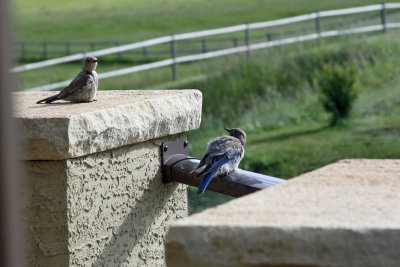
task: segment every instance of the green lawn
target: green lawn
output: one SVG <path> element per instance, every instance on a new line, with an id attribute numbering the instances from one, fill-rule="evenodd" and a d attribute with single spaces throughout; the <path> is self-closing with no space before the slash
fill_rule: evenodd
<path id="1" fill-rule="evenodd" d="M 348 40 L 340 45 L 332 43 L 325 47 L 297 49 L 288 47 L 285 52 L 272 56 L 267 64 L 253 62 L 251 66 L 253 71 L 252 75 L 248 74 L 246 68 L 233 70 L 224 76 L 211 78 L 198 84 L 198 88 L 202 88 L 204 100 L 202 129 L 190 133 L 190 154 L 201 157 L 209 140 L 224 133 L 223 127 L 241 127 L 247 131 L 248 137 L 245 156 L 239 167 L 273 176 L 287 179 L 337 161 L 348 158 L 400 158 L 400 70 L 396 67 L 400 57 L 397 33 L 393 33 L 387 36 L 378 35 L 357 40 Z M 357 62 L 359 71 L 360 94 L 356 101 L 350 118 L 343 126 L 329 127 L 329 115 L 324 111 L 315 91 L 308 81 L 308 76 L 317 71 L 322 62 L 332 62 L 342 64 L 349 62 Z M 200 198 L 195 195 L 196 188 L 189 188 L 190 212 L 196 212 L 231 199 L 209 191 Z M 226 105 L 218 106 L 212 99 L 222 100 L 216 94 L 225 94 Z M 230 110 L 226 106 L 236 106 L 241 112 L 233 112 L 228 116 L 223 115 Z M 249 101 L 253 102 L 250 109 L 245 104 Z M 240 91 L 241 99 L 236 94 L 236 89 Z M 280 74 L 284 76 L 285 80 L 279 79 Z M 258 98 L 253 100 L 254 93 Z"/>
<path id="2" fill-rule="evenodd" d="M 377 1 L 369 0 L 344 0 L 330 1 L 308 0 L 257 0 L 252 1 L 234 0 L 176 0 L 172 1 L 162 0 L 117 0 L 113 1 L 101 0 L 84 1 L 72 0 L 63 2 L 47 0 L 13 0 L 12 4 L 15 12 L 17 33 L 17 40 L 30 41 L 48 41 L 52 40 L 65 41 L 104 40 L 137 41 L 162 36 L 172 32 L 179 33 L 227 26 L 244 23 L 245 21 L 254 22 L 280 18 L 321 10 L 342 8 L 377 3 Z"/>
<path id="3" fill-rule="evenodd" d="M 371 119 L 351 120 L 347 126 L 330 128 L 325 124 L 308 124 L 286 127 L 278 130 L 268 131 L 260 129 L 250 132 L 245 156 L 240 166 L 242 168 L 281 178 L 290 178 L 337 161 L 341 159 L 362 158 L 384 159 L 389 158 L 400 158 L 400 122 L 399 109 L 397 115 L 387 118 L 380 117 Z M 201 197 L 196 196 L 197 188 L 189 187 L 189 213 L 199 212 L 205 208 L 220 204 L 233 198 L 208 191 Z M 190 136 L 191 143 L 199 141 Z M 222 128 L 217 134 L 224 134 Z M 400 104 L 400 96 L 396 97 Z"/>
<path id="4" fill-rule="evenodd" d="M 128 1 L 124 0 L 112 1 L 99 0 L 95 1 L 71 1 L 61 4 L 52 1 L 44 0 L 34 1 L 16 0 L 12 2 L 15 12 L 17 35 L 17 41 L 108 41 L 133 42 L 166 35 L 172 32 L 179 33 L 240 24 L 246 21 L 252 22 L 263 21 L 312 12 L 318 9 L 323 10 L 365 5 L 374 3 L 374 1 L 361 0 L 345 1 L 288 0 L 278 1 L 269 0 L 255 1 L 230 1 L 222 0 L 216 1 L 184 0 L 170 1 L 151 0 L 143 1 Z M 171 71 L 169 67 L 138 73 L 121 77 L 103 80 L 100 89 L 104 90 L 121 89 L 152 88 L 159 88 L 171 79 Z M 70 79 L 77 73 L 80 63 L 74 62 L 18 74 L 18 89 L 26 89 L 38 86 Z M 100 58 L 98 73 L 124 68 L 143 63 L 169 58 L 169 54 L 163 55 L 151 54 L 147 57 L 143 55 L 142 50 L 134 50 L 135 54 L 125 53 L 121 56 L 117 55 L 112 55 Z M 218 72 L 223 66 L 237 64 L 236 56 L 230 56 L 223 59 L 207 60 L 200 63 L 179 65 L 177 78 L 185 80 L 195 79 L 200 76 Z M 178 43 L 178 55 L 183 55 L 180 49 L 191 48 L 200 49 L 200 39 L 197 43 L 192 44 Z M 38 56 L 29 55 L 24 59 L 28 62 L 42 60 L 41 53 L 41 46 L 36 48 L 39 52 Z M 169 51 L 169 43 L 149 48 L 149 51 L 160 50 Z M 229 39 L 227 46 L 220 42 L 207 44 L 210 48 L 219 46 L 228 47 L 232 43 Z M 265 35 L 267 30 L 252 31 L 252 36 Z M 284 31 L 291 27 L 297 27 L 297 24 L 270 30 Z M 243 38 L 244 34 L 239 32 L 228 36 Z M 87 46 L 71 53 L 91 50 Z M 314 28 L 314 20 L 303 24 Z M 65 51 L 65 47 L 61 46 L 55 49 Z M 330 19 L 324 19 L 325 24 Z"/>

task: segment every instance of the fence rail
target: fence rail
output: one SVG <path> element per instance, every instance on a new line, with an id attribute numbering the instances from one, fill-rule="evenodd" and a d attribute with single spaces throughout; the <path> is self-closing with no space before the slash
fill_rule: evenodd
<path id="1" fill-rule="evenodd" d="M 108 78 L 171 65 L 173 78 L 176 78 L 176 67 L 178 63 L 196 61 L 226 55 L 245 52 L 250 56 L 250 51 L 255 50 L 307 41 L 317 39 L 319 43 L 322 38 L 359 33 L 378 31 L 384 32 L 388 29 L 400 28 L 400 23 L 388 23 L 386 19 L 388 9 L 400 9 L 400 3 L 382 3 L 382 4 L 351 8 L 318 12 L 287 18 L 263 22 L 244 24 L 229 27 L 193 32 L 166 36 L 148 40 L 90 52 L 83 53 L 79 53 L 67 56 L 24 65 L 13 68 L 11 72 L 20 72 L 59 64 L 73 61 L 80 60 L 87 56 L 102 56 L 120 53 L 141 48 L 145 48 L 156 45 L 169 43 L 171 58 L 154 62 L 108 72 L 99 74 L 100 79 Z M 200 54 L 195 54 L 177 57 L 175 45 L 177 41 L 193 39 L 236 32 L 244 31 L 244 40 L 245 45 L 239 46 L 238 42 L 234 42 L 234 47 L 216 50 L 208 52 L 202 39 L 202 48 Z M 268 28 L 301 22 L 315 20 L 315 27 L 313 27 L 315 33 L 276 40 L 272 40 L 271 34 L 262 35 L 267 41 L 251 44 L 250 31 L 252 30 Z M 326 31 L 321 31 L 321 18 L 345 15 L 350 15 L 375 11 L 381 12 L 372 16 L 372 18 L 380 18 L 379 24 L 347 29 L 338 29 Z M 68 85 L 69 81 L 64 81 L 51 84 L 28 89 L 28 91 L 53 90 Z"/>

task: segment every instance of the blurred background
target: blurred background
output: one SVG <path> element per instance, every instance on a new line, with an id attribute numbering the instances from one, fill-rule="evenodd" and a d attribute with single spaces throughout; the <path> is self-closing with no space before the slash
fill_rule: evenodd
<path id="1" fill-rule="evenodd" d="M 389 29 L 327 38 L 251 51 L 250 58 L 245 52 L 177 65 L 176 79 L 172 79 L 170 66 L 100 80 L 100 90 L 171 89 L 196 88 L 203 92 L 203 112 L 201 128 L 189 134 L 190 155 L 201 157 L 209 140 L 225 133 L 224 127 L 239 127 L 247 131 L 248 141 L 240 168 L 281 178 L 290 178 L 344 158 L 400 158 L 400 29 Z M 14 15 L 15 36 L 12 48 L 16 65 L 20 65 L 137 42 L 169 35 L 278 19 L 319 11 L 347 8 L 382 3 L 370 0 L 255 0 L 251 1 L 235 0 L 116 0 L 112 1 L 100 0 L 85 1 L 13 0 L 11 4 Z M 373 11 L 321 19 L 318 26 L 314 20 L 249 31 L 249 36 L 243 31 L 178 41 L 175 48 L 176 56 L 191 55 L 246 45 L 246 40 L 255 43 L 278 40 L 315 33 L 318 27 L 323 31 L 371 26 L 382 23 L 382 11 Z M 171 48 L 169 42 L 147 47 L 99 57 L 98 74 L 171 58 Z M 73 78 L 80 70 L 80 60 L 17 73 L 17 84 L 20 91 Z M 201 197 L 195 196 L 196 188 L 189 188 L 189 212 L 193 213 L 231 199 L 208 191 Z M 400 9 L 390 9 L 385 12 L 385 23 L 400 23 Z"/>

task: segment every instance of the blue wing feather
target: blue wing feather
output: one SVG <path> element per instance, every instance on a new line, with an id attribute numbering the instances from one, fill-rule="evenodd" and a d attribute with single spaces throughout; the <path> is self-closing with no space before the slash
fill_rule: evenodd
<path id="1" fill-rule="evenodd" d="M 207 187 L 211 180 L 214 176 L 216 174 L 217 170 L 215 170 L 210 173 L 207 174 L 203 179 L 200 184 L 198 188 L 197 195 L 202 195 Z"/>
<path id="2" fill-rule="evenodd" d="M 228 162 L 228 161 L 232 159 L 227 158 L 229 157 L 225 157 L 220 160 L 206 167 L 203 171 L 198 174 L 198 176 L 201 176 L 207 174 L 216 170 L 224 164 Z"/>
<path id="3" fill-rule="evenodd" d="M 236 150 L 229 153 L 225 153 L 224 157 L 218 160 L 217 162 L 209 164 L 206 168 L 197 175 L 198 177 L 208 173 L 220 167 L 224 164 L 231 160 L 233 160 L 240 152 L 237 150 Z"/>

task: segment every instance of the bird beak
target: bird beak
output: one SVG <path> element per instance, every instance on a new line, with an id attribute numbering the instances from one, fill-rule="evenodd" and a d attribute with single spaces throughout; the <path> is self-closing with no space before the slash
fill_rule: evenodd
<path id="1" fill-rule="evenodd" d="M 230 132 L 231 130 L 232 129 L 225 128 L 226 131 Z"/>

